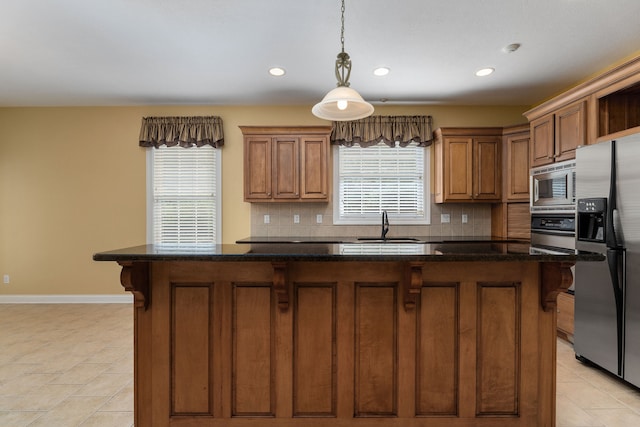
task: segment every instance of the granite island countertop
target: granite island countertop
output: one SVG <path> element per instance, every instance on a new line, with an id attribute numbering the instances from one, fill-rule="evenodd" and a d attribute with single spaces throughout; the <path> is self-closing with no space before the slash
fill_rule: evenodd
<path id="1" fill-rule="evenodd" d="M 96 261 L 140 262 L 155 261 L 203 261 L 220 262 L 253 261 L 308 261 L 312 262 L 341 261 L 418 261 L 427 262 L 456 261 L 475 261 L 516 262 L 520 261 L 547 262 L 603 261 L 605 257 L 600 254 L 560 248 L 535 246 L 526 241 L 489 241 L 483 240 L 473 241 L 407 242 L 400 243 L 389 241 L 383 243 L 372 241 L 352 241 L 338 243 L 301 243 L 281 242 L 228 244 L 200 246 L 182 245 L 144 245 L 96 253 L 92 258 Z"/>

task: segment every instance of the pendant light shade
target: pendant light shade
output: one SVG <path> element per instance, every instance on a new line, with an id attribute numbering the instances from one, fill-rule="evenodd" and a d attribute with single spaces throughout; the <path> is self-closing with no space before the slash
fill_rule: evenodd
<path id="1" fill-rule="evenodd" d="M 346 86 L 340 86 L 327 93 L 323 99 L 312 108 L 312 113 L 316 116 L 325 120 L 340 121 L 357 120 L 371 115 L 374 111 L 374 107 L 363 99 L 357 91 Z"/>
<path id="2" fill-rule="evenodd" d="M 350 88 L 349 78 L 352 64 L 349 56 L 344 49 L 344 21 L 345 1 L 342 0 L 341 17 L 341 42 L 342 50 L 337 56 L 335 67 L 335 74 L 338 81 L 336 88 L 332 90 L 318 103 L 312 109 L 312 113 L 316 116 L 325 120 L 338 121 L 344 121 L 357 120 L 371 115 L 374 111 L 374 107 L 363 99 L 358 92 Z"/>

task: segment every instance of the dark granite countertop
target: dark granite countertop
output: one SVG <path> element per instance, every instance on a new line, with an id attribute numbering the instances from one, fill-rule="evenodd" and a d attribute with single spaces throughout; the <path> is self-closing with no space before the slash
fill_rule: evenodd
<path id="1" fill-rule="evenodd" d="M 341 243 L 260 243 L 228 244 L 204 246 L 175 246 L 145 245 L 97 253 L 92 258 L 97 261 L 117 261 L 121 262 L 150 261 L 201 261 L 224 262 L 247 261 L 312 261 L 316 262 L 339 261 L 421 261 L 425 262 L 454 261 L 499 261 L 575 262 L 580 261 L 602 261 L 605 257 L 600 254 L 549 247 L 532 246 L 528 241 L 473 241 L 456 241 L 425 243 L 396 243 L 392 242 L 378 243 L 369 241 Z"/>
<path id="2" fill-rule="evenodd" d="M 383 240 L 378 237 L 367 236 L 359 237 L 312 236 L 251 236 L 246 238 L 237 240 L 236 243 L 240 244 L 263 243 L 293 243 L 297 244 L 304 243 L 326 243 L 328 244 L 378 242 Z M 447 237 L 439 236 L 434 237 L 430 236 L 396 236 L 390 235 L 385 239 L 385 243 L 447 243 L 456 242 L 460 243 L 465 242 L 486 242 L 497 243 L 501 242 L 508 243 L 528 242 L 529 241 L 518 239 L 510 239 L 498 238 L 490 236 L 451 236 Z"/>

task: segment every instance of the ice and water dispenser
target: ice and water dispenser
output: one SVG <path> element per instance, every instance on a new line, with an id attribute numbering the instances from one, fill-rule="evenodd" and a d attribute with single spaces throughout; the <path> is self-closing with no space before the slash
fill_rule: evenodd
<path id="1" fill-rule="evenodd" d="M 577 203 L 577 240 L 582 241 L 588 241 L 601 243 L 605 242 L 607 198 L 587 198 L 585 199 L 579 199 Z"/>

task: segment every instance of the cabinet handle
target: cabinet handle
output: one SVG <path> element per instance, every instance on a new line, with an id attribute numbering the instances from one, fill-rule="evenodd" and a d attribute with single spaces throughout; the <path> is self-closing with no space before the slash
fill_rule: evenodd
<path id="1" fill-rule="evenodd" d="M 270 197 L 271 197 L 271 193 L 267 193 L 267 196 Z"/>

